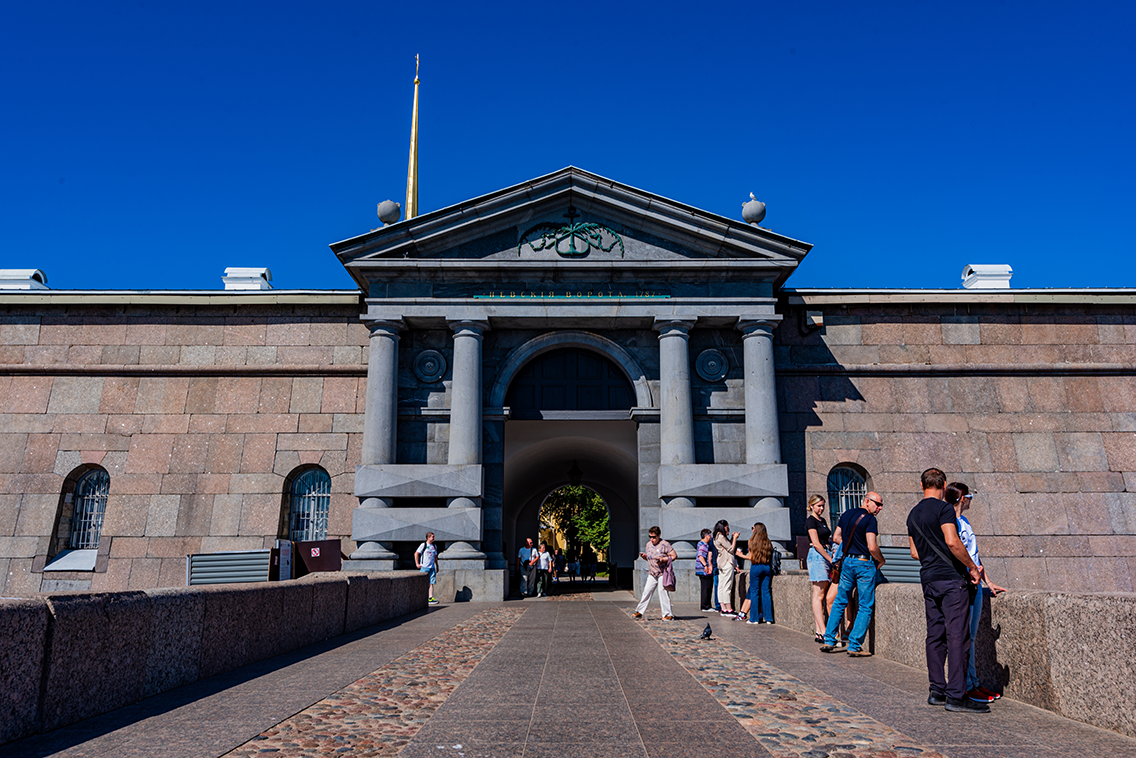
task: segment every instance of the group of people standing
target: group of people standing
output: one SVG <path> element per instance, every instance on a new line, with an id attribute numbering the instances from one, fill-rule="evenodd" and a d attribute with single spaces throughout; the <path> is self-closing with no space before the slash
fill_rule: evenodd
<path id="1" fill-rule="evenodd" d="M 703 612 L 719 612 L 724 616 L 751 624 L 773 624 L 771 577 L 779 572 L 779 555 L 769 538 L 766 526 L 760 522 L 755 522 L 745 552 L 737 548 L 739 532 L 731 532 L 727 520 L 719 520 L 713 529 L 702 529 L 697 547 L 695 572 L 700 582 L 700 607 Z M 642 618 L 654 593 L 659 592 L 663 620 L 672 620 L 670 593 L 662 577 L 677 556 L 670 543 L 662 539 L 659 527 L 653 526 L 648 530 L 649 540 L 640 557 L 648 562 L 648 576 L 634 618 Z M 744 571 L 738 564 L 739 559 L 750 561 L 748 593 L 739 610 L 735 611 L 733 604 L 735 575 Z"/>
<path id="2" fill-rule="evenodd" d="M 569 576 L 573 581 L 578 573 L 584 582 L 590 581 L 595 582 L 596 572 L 596 556 L 588 549 L 580 562 L 569 562 L 559 547 L 552 552 L 546 543 L 542 542 L 535 548 L 533 538 L 526 538 L 526 545 L 518 550 L 517 567 L 520 580 L 520 594 L 524 597 L 546 597 L 551 583 L 558 583 L 562 577 Z"/>
<path id="3" fill-rule="evenodd" d="M 964 514 L 974 497 L 965 483 L 946 483 L 946 474 L 934 467 L 922 473 L 920 484 L 925 497 L 909 512 L 906 523 L 911 557 L 919 561 L 927 627 L 926 654 L 930 687 L 928 703 L 958 712 L 989 712 L 989 704 L 1001 695 L 981 687 L 976 671 L 974 646 L 984 597 L 1006 591 L 991 581 L 982 566 L 973 529 Z M 824 513 L 826 500 L 818 494 L 809 499 L 806 527 L 810 543 L 807 562 L 811 584 L 815 638 L 824 653 L 846 652 L 852 658 L 872 655 L 863 646 L 874 607 L 876 585 L 881 581 L 880 569 L 886 562 L 878 543 L 878 517 L 884 502 L 877 492 L 867 492 L 860 507 L 843 512 L 835 529 L 830 532 Z M 856 610 L 851 619 L 847 613 L 855 596 Z M 944 674 L 944 663 L 952 673 L 949 682 Z M 843 623 L 846 636 L 838 638 Z"/>

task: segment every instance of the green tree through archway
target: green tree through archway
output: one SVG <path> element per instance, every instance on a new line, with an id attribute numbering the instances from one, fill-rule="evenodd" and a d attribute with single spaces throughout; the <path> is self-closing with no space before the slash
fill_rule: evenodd
<path id="1" fill-rule="evenodd" d="M 553 491 L 541 506 L 540 522 L 554 524 L 564 537 L 568 555 L 580 556 L 583 549 L 588 546 L 598 553 L 607 553 L 610 541 L 609 514 L 605 503 L 599 495 L 587 487 L 568 485 Z"/>

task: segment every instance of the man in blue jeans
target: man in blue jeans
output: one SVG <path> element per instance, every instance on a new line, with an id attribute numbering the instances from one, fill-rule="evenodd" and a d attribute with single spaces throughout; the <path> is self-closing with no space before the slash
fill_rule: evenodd
<path id="1" fill-rule="evenodd" d="M 834 541 L 842 544 L 843 556 L 838 592 L 829 615 L 825 636 L 825 644 L 819 649 L 824 653 L 841 653 L 845 648 L 836 644 L 840 621 L 849 602 L 851 592 L 855 589 L 858 595 L 858 609 L 847 647 L 848 656 L 866 657 L 872 654 L 862 648 L 873 611 L 878 570 L 886 563 L 878 544 L 878 524 L 876 516 L 882 508 L 882 499 L 877 492 L 868 492 L 864 498 L 862 507 L 849 510 L 842 515 L 833 536 Z"/>

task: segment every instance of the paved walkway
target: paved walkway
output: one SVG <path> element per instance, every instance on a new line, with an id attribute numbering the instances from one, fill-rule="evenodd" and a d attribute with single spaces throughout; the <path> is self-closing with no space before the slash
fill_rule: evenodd
<path id="1" fill-rule="evenodd" d="M 661 622 L 655 604 L 646 622 L 631 619 L 632 596 L 600 587 L 562 603 L 554 599 L 440 606 L 396 624 L 383 625 L 185 687 L 65 729 L 0 747 L 7 758 L 42 756 L 316 756 L 484 757 L 693 756 L 782 756 L 786 758 L 1036 756 L 1136 755 L 1136 741 L 1003 698 L 989 715 L 958 715 L 925 705 L 926 674 L 883 660 L 820 655 L 810 637 L 778 627 L 747 625 L 699 613 L 694 606 L 677 605 L 678 622 Z M 703 643 L 696 639 L 709 620 L 716 639 Z"/>

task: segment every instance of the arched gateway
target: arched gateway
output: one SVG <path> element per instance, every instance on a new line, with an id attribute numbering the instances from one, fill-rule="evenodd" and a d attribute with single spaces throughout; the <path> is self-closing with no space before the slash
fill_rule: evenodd
<path id="1" fill-rule="evenodd" d="M 371 327 L 363 447 L 354 487 L 361 504 L 354 512 L 352 536 L 359 544 L 348 567 L 380 570 L 401 567 L 427 530 L 444 544 L 438 590 L 445 599 L 502 599 L 519 535 L 535 535 L 540 503 L 555 488 L 567 483 L 574 460 L 582 483 L 600 493 L 611 510 L 613 561 L 630 566 L 650 526 L 658 523 L 679 552 L 680 596 L 694 598 L 693 543 L 701 529 L 724 517 L 742 526 L 763 520 L 774 539 L 789 539 L 786 469 L 781 461 L 772 348 L 776 290 L 810 247 L 763 229 L 702 212 L 571 168 L 521 185 L 332 245 L 341 261 L 367 294 L 365 320 Z"/>

